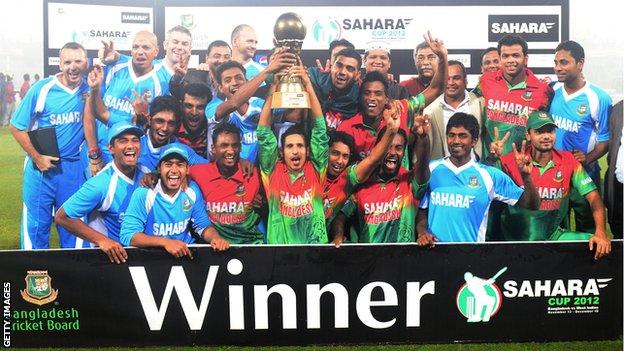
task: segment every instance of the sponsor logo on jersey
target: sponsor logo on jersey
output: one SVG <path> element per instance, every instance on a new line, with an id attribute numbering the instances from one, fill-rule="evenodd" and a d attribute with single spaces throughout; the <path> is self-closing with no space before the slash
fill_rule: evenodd
<path id="1" fill-rule="evenodd" d="M 477 177 L 475 176 L 471 176 L 469 179 L 468 186 L 471 188 L 478 188 L 480 185 Z"/>
<path id="2" fill-rule="evenodd" d="M 531 101 L 532 99 L 532 92 L 530 91 L 525 91 L 525 93 L 520 97 L 524 100 L 527 101 Z"/>
<path id="3" fill-rule="evenodd" d="M 299 217 L 308 215 L 312 212 L 313 208 L 312 203 L 312 193 L 310 189 L 304 191 L 302 195 L 291 194 L 285 191 L 280 191 L 280 201 L 279 208 L 281 214 L 290 217 Z"/>
<path id="4" fill-rule="evenodd" d="M 549 15 L 543 15 L 532 14 L 528 15 L 488 15 L 488 26 L 489 30 L 488 37 L 489 41 L 496 42 L 504 36 L 508 34 L 515 34 L 520 35 L 526 40 L 532 42 L 556 42 L 560 41 L 559 34 L 559 15 L 555 14 Z"/>
<path id="5" fill-rule="evenodd" d="M 153 235 L 158 236 L 172 236 L 180 234 L 186 231 L 188 225 L 189 219 L 187 219 L 174 223 L 154 223 L 152 228 L 153 230 Z"/>
<path id="6" fill-rule="evenodd" d="M 476 276 L 470 272 L 463 273 L 465 282 L 458 291 L 456 298 L 456 304 L 461 314 L 467 318 L 467 322 L 489 322 L 490 318 L 499 311 L 502 304 L 502 296 L 501 291 L 495 283 L 496 279 L 507 270 L 507 266 L 501 269 L 489 279 L 484 279 Z"/>
<path id="7" fill-rule="evenodd" d="M 566 130 L 566 131 L 578 133 L 580 131 L 581 123 L 576 121 L 575 121 L 553 114 L 553 118 L 557 127 Z"/>
<path id="8" fill-rule="evenodd" d="M 27 271 L 27 274 L 25 278 L 26 288 L 20 291 L 23 298 L 26 301 L 40 306 L 55 301 L 58 295 L 58 289 L 53 289 L 51 284 L 52 278 L 49 276 L 48 271 Z"/>
<path id="9" fill-rule="evenodd" d="M 562 170 L 557 170 L 555 173 L 553 180 L 557 182 L 562 182 L 563 180 L 563 175 L 561 171 Z"/>
<path id="10" fill-rule="evenodd" d="M 72 111 L 74 112 L 70 112 L 58 114 L 51 114 L 50 117 L 50 124 L 53 125 L 57 125 L 73 123 L 81 123 L 82 121 L 82 113 L 78 111 Z"/>
<path id="11" fill-rule="evenodd" d="M 470 203 L 474 202 L 475 196 L 471 195 L 456 194 L 454 193 L 439 192 L 432 191 L 430 194 L 430 198 L 431 204 L 440 206 L 460 208 L 470 208 Z"/>
<path id="12" fill-rule="evenodd" d="M 190 212 L 192 208 L 192 205 L 189 199 L 184 199 L 182 206 L 183 211 L 186 212 Z"/>
<path id="13" fill-rule="evenodd" d="M 121 15 L 121 23 L 132 23 L 149 24 L 150 22 L 150 13 L 138 12 L 122 12 Z"/>
<path id="14" fill-rule="evenodd" d="M 587 113 L 587 105 L 583 104 L 580 104 L 576 112 L 579 116 L 585 116 Z"/>
<path id="15" fill-rule="evenodd" d="M 239 184 L 236 190 L 235 195 L 241 197 L 245 195 L 246 194 L 244 185 L 243 184 Z"/>

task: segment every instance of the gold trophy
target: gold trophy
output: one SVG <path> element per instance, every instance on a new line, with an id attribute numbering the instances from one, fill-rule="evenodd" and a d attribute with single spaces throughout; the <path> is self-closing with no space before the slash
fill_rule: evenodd
<path id="1" fill-rule="evenodd" d="M 306 34 L 306 28 L 301 19 L 296 13 L 288 12 L 279 16 L 274 27 L 275 47 L 287 47 L 288 51 L 300 57 L 302 44 Z M 271 108 L 310 108 L 310 102 L 308 93 L 304 89 L 301 78 L 284 75 L 280 79 L 279 91 L 275 92 L 273 96 Z"/>

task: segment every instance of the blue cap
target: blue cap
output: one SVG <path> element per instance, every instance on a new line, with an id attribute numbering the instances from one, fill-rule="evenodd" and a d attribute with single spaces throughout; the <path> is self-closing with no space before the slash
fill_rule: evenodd
<path id="1" fill-rule="evenodd" d="M 108 132 L 108 144 L 112 143 L 113 139 L 125 133 L 131 133 L 139 137 L 145 134 L 142 129 L 136 126 L 126 122 L 119 122 L 114 124 L 110 128 Z"/>
<path id="2" fill-rule="evenodd" d="M 189 158 L 189 154 L 187 150 L 186 150 L 177 143 L 173 143 L 175 144 L 169 144 L 164 146 L 161 152 L 160 158 L 159 159 L 159 163 L 166 159 L 171 158 L 173 154 L 174 155 L 177 155 L 185 161 L 188 162 Z"/>

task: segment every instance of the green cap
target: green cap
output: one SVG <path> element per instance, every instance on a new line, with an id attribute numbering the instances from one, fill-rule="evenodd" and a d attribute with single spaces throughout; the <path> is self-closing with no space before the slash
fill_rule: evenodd
<path id="1" fill-rule="evenodd" d="M 527 125 L 527 129 L 538 129 L 546 125 L 552 124 L 556 128 L 557 126 L 552 117 L 548 112 L 542 111 L 534 111 L 529 114 Z"/>

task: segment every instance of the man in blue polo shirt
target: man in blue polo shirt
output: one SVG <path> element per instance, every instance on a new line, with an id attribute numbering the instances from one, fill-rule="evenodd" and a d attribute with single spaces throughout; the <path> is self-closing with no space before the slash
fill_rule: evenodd
<path id="1" fill-rule="evenodd" d="M 144 188 L 138 188 L 133 194 L 124 217 L 120 234 L 121 244 L 142 247 L 161 247 L 175 257 L 192 256 L 187 244 L 194 243 L 194 239 L 189 230 L 188 225 L 190 220 L 195 231 L 218 252 L 229 248 L 229 242 L 221 237 L 208 218 L 204 206 L 202 194 L 196 183 L 191 181 L 188 186 L 184 186 L 187 180 L 189 155 L 185 149 L 172 146 L 162 152 L 158 166 L 159 180 L 154 189 Z"/>
<path id="2" fill-rule="evenodd" d="M 141 179 L 150 170 L 138 164 L 138 159 L 140 151 L 140 138 L 143 134 L 142 129 L 124 122 L 113 125 L 109 131 L 108 143 L 113 159 L 103 170 L 83 184 L 79 190 L 67 200 L 55 215 L 55 222 L 73 233 L 77 236 L 96 245 L 107 254 L 112 263 L 124 263 L 128 256 L 119 241 L 119 233 L 123 216 L 133 191 L 138 187 Z M 88 225 L 81 219 L 88 217 Z"/>
<path id="3" fill-rule="evenodd" d="M 60 73 L 36 82 L 28 92 L 12 117 L 9 129 L 16 140 L 27 154 L 24 169 L 23 196 L 23 213 L 21 222 L 20 245 L 21 249 L 49 249 L 49 239 L 53 210 L 59 208 L 80 186 L 83 180 L 80 157 L 80 147 L 84 140 L 83 121 L 84 99 L 89 90 L 83 75 L 87 68 L 87 52 L 81 45 L 76 43 L 66 43 L 60 51 Z M 54 128 L 61 160 L 55 157 L 40 154 L 31 143 L 28 132 L 47 127 Z M 77 242 L 76 237 L 62 227 L 58 227 L 60 246 L 64 248 L 82 247 L 82 239 Z"/>
<path id="4" fill-rule="evenodd" d="M 600 169 L 598 163 L 598 159 L 607 153 L 609 144 L 609 115 L 611 110 L 612 100 L 604 90 L 586 80 L 582 72 L 585 61 L 585 55 L 583 47 L 575 41 L 567 41 L 559 44 L 555 51 L 555 65 L 554 70 L 557 76 L 558 82 L 553 85 L 554 92 L 549 111 L 557 124 L 555 148 L 559 150 L 571 151 L 575 157 L 583 166 L 596 185 L 600 184 Z M 575 212 L 576 231 L 589 232 L 595 232 L 595 225 L 591 207 L 586 199 L 575 189 L 571 189 L 570 198 L 570 206 Z M 564 219 L 567 223 L 568 216 Z"/>
<path id="5" fill-rule="evenodd" d="M 446 127 L 447 144 L 450 156 L 439 160 L 431 161 L 429 167 L 431 173 L 427 193 L 421 202 L 417 221 L 418 245 L 433 245 L 435 241 L 448 242 L 483 242 L 485 239 L 489 206 L 494 199 L 512 205 L 516 204 L 531 209 L 538 209 L 540 202 L 539 195 L 531 179 L 532 161 L 524 154 L 525 142 L 523 142 L 520 153 L 514 146 L 516 161 L 525 185 L 524 190 L 516 185 L 511 178 L 498 169 L 472 161 L 471 153 L 478 140 L 480 127 L 477 120 L 474 116 L 460 112 L 453 115 L 449 120 Z"/>

